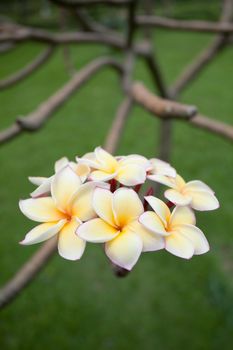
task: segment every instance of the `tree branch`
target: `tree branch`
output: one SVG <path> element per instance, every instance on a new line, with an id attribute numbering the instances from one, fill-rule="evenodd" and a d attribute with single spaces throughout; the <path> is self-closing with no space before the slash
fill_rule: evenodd
<path id="1" fill-rule="evenodd" d="M 146 16 L 142 15 L 136 17 L 136 22 L 138 26 L 147 27 L 157 27 L 167 29 L 171 29 L 185 31 L 193 31 L 203 33 L 207 32 L 214 33 L 222 33 L 224 34 L 229 33 L 233 33 L 233 25 L 229 23 L 224 23 L 212 22 L 193 20 L 194 21 L 188 20 L 178 20 L 169 18 L 165 18 L 157 16 Z"/>
<path id="2" fill-rule="evenodd" d="M 67 99 L 79 88 L 91 78 L 95 73 L 101 69 L 106 66 L 110 66 L 114 68 L 119 72 L 122 73 L 123 69 L 121 65 L 115 60 L 110 58 L 100 58 L 93 61 L 86 66 L 73 76 L 61 89 L 56 92 L 49 98 L 44 102 L 33 112 L 26 117 L 18 118 L 15 123 L 7 129 L 0 132 L 0 144 L 12 139 L 21 133 L 25 131 L 34 131 L 42 127 L 42 126 L 48 119 L 54 111 L 64 104 Z"/>
<path id="3" fill-rule="evenodd" d="M 224 33 L 217 35 L 208 47 L 201 52 L 196 58 L 193 62 L 186 67 L 171 87 L 170 90 L 170 95 L 174 98 L 179 95 L 182 90 L 186 87 L 188 83 L 192 81 L 205 66 L 209 62 L 213 59 L 220 50 L 224 47 L 228 40 L 228 34 Z M 223 0 L 223 8 L 221 17 L 220 22 L 221 23 L 229 22 L 231 20 L 233 13 L 233 0 Z"/>
<path id="4" fill-rule="evenodd" d="M 133 0 L 50 0 L 51 2 L 64 7 L 76 7 L 85 6 L 85 7 L 93 5 L 100 5 L 119 6 L 124 6 L 129 3 L 135 1 Z"/>
<path id="5" fill-rule="evenodd" d="M 132 86 L 130 92 L 131 97 L 139 104 L 145 108 L 148 111 L 154 115 L 162 119 L 174 119 L 174 118 L 182 120 L 188 120 L 194 116 L 198 109 L 194 106 L 185 105 L 180 103 L 168 100 L 157 96 L 151 93 L 143 84 L 139 82 L 135 82 Z"/>
<path id="6" fill-rule="evenodd" d="M 45 63 L 47 62 L 54 52 L 54 46 L 52 45 L 47 48 L 41 53 L 31 62 L 23 68 L 17 72 L 8 77 L 4 79 L 0 80 L 0 90 L 2 90 L 15 84 L 21 81 L 27 77 L 32 73 L 35 71 Z"/>

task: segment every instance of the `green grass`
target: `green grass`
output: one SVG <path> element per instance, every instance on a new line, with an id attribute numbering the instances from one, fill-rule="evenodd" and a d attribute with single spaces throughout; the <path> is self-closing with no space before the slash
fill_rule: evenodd
<path id="1" fill-rule="evenodd" d="M 231 175 L 233 158 L 232 145 L 220 138 L 177 122 L 174 127 L 172 163 L 187 180 L 198 178 L 210 184 L 216 191 L 222 208 L 215 212 L 198 214 L 198 224 L 206 234 L 211 246 L 211 252 L 186 262 L 163 251 L 143 255 L 133 271 L 127 278 L 121 280 L 114 277 L 100 246 L 89 245 L 82 259 L 78 262 L 65 261 L 57 255 L 40 274 L 34 282 L 7 308 L 0 314 L 0 348 L 9 350 L 74 349 L 111 349 L 115 350 L 142 349 L 176 350 L 186 348 L 190 350 L 231 349 L 233 324 L 232 283 L 233 256 L 232 225 L 232 184 Z M 1 236 L 0 252 L 1 266 L 0 280 L 2 285 L 39 246 L 21 247 L 18 242 L 33 225 L 18 210 L 18 199 L 27 197 L 32 188 L 27 179 L 27 175 L 48 175 L 52 173 L 54 161 L 64 155 L 71 157 L 91 150 L 97 145 L 102 144 L 117 107 L 122 98 L 118 77 L 109 68 L 100 72 L 62 107 L 55 113 L 42 130 L 34 134 L 25 134 L 0 148 L 1 170 L 0 174 L 1 186 L 0 193 L 1 207 L 0 214 Z M 196 104 L 202 112 L 214 118 L 231 123 L 232 111 L 232 48 L 229 48 L 210 64 L 188 88 L 182 96 L 184 102 Z M 5 129 L 19 115 L 26 115 L 68 79 L 63 66 L 61 50 L 44 67 L 20 84 L 0 93 L 0 126 Z M 186 63 L 207 43 L 210 37 L 205 35 L 158 31 L 155 40 L 159 59 L 167 82 L 172 82 Z M 118 150 L 119 153 L 140 153 L 149 157 L 158 155 L 159 123 L 138 107 L 133 110 Z M 0 57 L 0 76 L 5 76 L 22 66 L 41 50 L 40 45 L 26 44 Z M 95 56 L 112 53 L 106 49 L 87 45 L 78 49 L 71 47 L 76 66 L 80 67 Z M 134 75 L 152 88 L 152 81 L 143 64 L 140 60 Z"/>

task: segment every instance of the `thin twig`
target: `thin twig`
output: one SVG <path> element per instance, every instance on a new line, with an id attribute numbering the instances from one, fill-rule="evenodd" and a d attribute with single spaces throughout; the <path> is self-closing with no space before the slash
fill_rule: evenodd
<path id="1" fill-rule="evenodd" d="M 23 68 L 17 72 L 4 79 L 0 80 L 0 90 L 4 89 L 13 85 L 21 81 L 27 77 L 32 73 L 34 72 L 46 62 L 47 62 L 54 52 L 54 45 L 47 47 L 42 53 L 41 53 L 31 62 L 28 64 Z"/>
<path id="2" fill-rule="evenodd" d="M 220 50 L 224 47 L 228 40 L 228 33 L 221 33 L 216 36 L 208 47 L 203 50 L 183 71 L 174 83 L 169 90 L 170 90 L 170 95 L 174 98 L 178 96 L 181 92 L 198 74 L 206 65 L 209 62 L 215 57 Z M 230 22 L 233 14 L 233 0 L 223 0 L 223 8 L 220 23 L 225 23 Z"/>
<path id="3" fill-rule="evenodd" d="M 122 67 L 116 60 L 109 58 L 98 58 L 93 61 L 86 66 L 73 76 L 62 88 L 57 91 L 37 108 L 37 109 L 26 117 L 22 117 L 17 119 L 15 123 L 7 129 L 0 132 L 0 144 L 12 139 L 21 133 L 25 131 L 29 131 L 29 132 L 37 130 L 45 123 L 55 110 L 65 103 L 66 100 L 79 88 L 85 83 L 97 72 L 101 69 L 106 66 L 110 66 L 116 69 L 120 73 L 122 73 Z"/>
<path id="4" fill-rule="evenodd" d="M 141 15 L 136 17 L 136 22 L 138 26 L 147 27 L 157 27 L 167 29 L 171 29 L 185 31 L 193 31 L 203 33 L 207 32 L 212 33 L 233 33 L 233 25 L 229 23 L 223 23 L 203 21 L 193 20 L 178 20 L 169 18 L 165 18 L 157 16 L 147 16 Z"/>

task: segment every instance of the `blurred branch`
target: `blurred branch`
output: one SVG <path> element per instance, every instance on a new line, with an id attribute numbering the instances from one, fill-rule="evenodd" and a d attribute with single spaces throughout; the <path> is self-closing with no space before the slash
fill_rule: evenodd
<path id="1" fill-rule="evenodd" d="M 233 126 L 230 125 L 216 120 L 214 120 L 199 114 L 197 114 L 190 122 L 195 126 L 210 131 L 210 132 L 218 135 L 230 140 L 231 141 L 233 141 Z"/>
<path id="2" fill-rule="evenodd" d="M 194 106 L 186 105 L 159 97 L 149 91 L 143 84 L 139 82 L 135 82 L 132 86 L 130 91 L 130 95 L 132 96 L 134 100 L 148 111 L 154 115 L 162 119 L 168 119 L 172 118 L 172 119 L 176 118 L 182 120 L 188 120 L 194 116 L 197 112 L 197 108 Z"/>
<path id="3" fill-rule="evenodd" d="M 233 25 L 230 23 L 223 23 L 203 21 L 193 20 L 194 21 L 188 20 L 179 20 L 167 18 L 156 16 L 151 16 L 141 15 L 136 17 L 136 22 L 138 26 L 147 27 L 157 27 L 161 28 L 178 30 L 187 31 L 192 31 L 204 33 L 206 32 L 215 33 L 233 33 Z"/>
<path id="4" fill-rule="evenodd" d="M 63 6 L 64 7 L 77 7 L 81 6 L 100 5 L 119 6 L 123 6 L 128 4 L 129 3 L 135 1 L 133 0 L 50 0 L 52 3 Z"/>
<path id="5" fill-rule="evenodd" d="M 191 82 L 206 65 L 209 62 L 215 57 L 220 50 L 224 47 L 228 40 L 228 33 L 223 33 L 217 35 L 208 47 L 203 50 L 196 58 L 193 62 L 186 67 L 171 87 L 170 90 L 170 95 L 175 98 L 185 88 L 189 82 Z M 223 8 L 220 23 L 230 22 L 233 14 L 233 0 L 223 0 Z"/>
<path id="6" fill-rule="evenodd" d="M 14 124 L 7 129 L 0 132 L 0 144 L 12 139 L 26 130 L 30 132 L 38 130 L 48 119 L 54 111 L 64 104 L 67 99 L 79 88 L 91 78 L 95 73 L 101 69 L 106 66 L 110 66 L 115 69 L 121 74 L 122 72 L 122 67 L 116 60 L 109 58 L 98 58 L 90 63 L 73 76 L 68 83 L 65 84 L 61 89 L 56 92 L 44 102 L 33 112 L 26 117 L 18 118 Z"/>
<path id="7" fill-rule="evenodd" d="M 46 43 L 51 44 L 87 43 L 94 43 L 106 45 L 114 48 L 124 50 L 126 46 L 125 40 L 119 35 L 105 33 L 87 32 L 65 32 L 61 33 L 53 32 L 45 30 L 39 28 L 27 27 L 16 25 L 9 24 L 7 25 L 0 26 L 0 42 L 6 42 L 11 41 L 16 42 L 33 41 Z M 144 55 L 148 53 L 148 48 L 143 42 L 134 46 L 134 52 L 140 55 Z"/>
<path id="8" fill-rule="evenodd" d="M 41 53 L 36 58 L 23 68 L 17 72 L 8 77 L 4 79 L 0 80 L 0 90 L 4 89 L 13 85 L 21 81 L 35 71 L 45 63 L 47 62 L 54 52 L 54 46 L 52 45 L 47 48 Z"/>
<path id="9" fill-rule="evenodd" d="M 214 120 L 200 114 L 197 114 L 197 110 L 195 106 L 186 105 L 176 102 L 161 98 L 153 94 L 141 83 L 135 82 L 132 86 L 131 91 L 131 95 L 135 101 L 148 111 L 154 115 L 160 118 L 170 119 L 171 118 L 189 122 L 193 125 L 198 127 L 209 131 L 232 141 L 233 141 L 233 126 L 229 125 L 225 123 Z"/>
<path id="10" fill-rule="evenodd" d="M 115 32 L 107 27 L 96 21 L 92 18 L 89 15 L 84 9 L 80 9 L 76 8 L 74 13 L 76 17 L 81 25 L 83 29 L 83 30 L 93 32 L 102 33 L 106 33 L 106 31 L 110 34 L 116 34 Z"/>
<path id="11" fill-rule="evenodd" d="M 123 130 L 126 121 L 131 109 L 133 105 L 133 101 L 131 97 L 125 97 L 118 109 L 114 120 L 105 141 L 104 148 L 109 151 L 107 152 L 113 153 L 118 144 L 118 140 L 119 140 Z"/>

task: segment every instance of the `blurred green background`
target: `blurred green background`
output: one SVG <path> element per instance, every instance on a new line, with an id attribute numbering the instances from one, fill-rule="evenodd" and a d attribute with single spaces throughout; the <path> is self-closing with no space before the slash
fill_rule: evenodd
<path id="1" fill-rule="evenodd" d="M 186 261 L 164 252 L 143 254 L 133 271 L 125 279 L 117 279 L 113 274 L 101 247 L 89 244 L 83 258 L 77 262 L 66 261 L 56 255 L 30 286 L 9 306 L 0 313 L 0 348 L 4 350 L 49 349 L 111 349 L 115 350 L 148 349 L 170 350 L 188 348 L 192 350 L 232 349 L 233 333 L 233 285 L 232 281 L 233 265 L 232 172 L 233 154 L 230 142 L 188 125 L 177 122 L 174 126 L 172 163 L 186 180 L 201 179 L 215 190 L 222 207 L 216 212 L 198 213 L 198 225 L 205 233 L 212 248 L 208 254 Z M 57 112 L 40 131 L 34 134 L 26 134 L 0 147 L 0 200 L 1 204 L 0 215 L 1 238 L 0 249 L 1 285 L 34 253 L 39 246 L 23 247 L 17 244 L 34 224 L 28 220 L 18 211 L 18 198 L 26 198 L 33 188 L 26 178 L 30 175 L 48 175 L 52 174 L 54 161 L 65 155 L 71 158 L 92 150 L 95 146 L 103 144 L 117 107 L 122 100 L 119 80 L 114 71 L 107 68 L 97 74 Z M 232 124 L 233 106 L 233 48 L 229 46 L 190 84 L 181 97 L 182 101 L 197 105 L 201 113 Z M 45 99 L 69 79 L 64 66 L 62 51 L 60 47 L 49 62 L 22 82 L 0 93 L 0 125 L 2 129 L 11 124 L 17 116 L 26 115 L 32 111 Z M 184 66 L 211 41 L 212 35 L 161 30 L 157 30 L 153 37 L 161 67 L 167 83 L 173 82 Z M 139 153 L 149 157 L 158 156 L 159 123 L 139 107 L 134 107 L 118 149 L 117 154 Z M 158 1 L 158 13 L 170 15 L 179 18 L 203 18 L 213 20 L 217 19 L 220 8 L 219 0 L 206 2 L 170 1 L 170 8 Z M 5 77 L 22 67 L 43 49 L 43 45 L 29 43 L 17 45 L 12 51 L 0 55 L 0 78 Z M 114 51 L 97 45 L 70 46 L 73 61 L 78 69 L 94 58 L 103 55 L 121 56 Z M 44 19 L 30 12 L 25 21 L 51 27 L 56 23 L 56 11 L 51 7 L 48 18 Z M 135 77 L 144 81 L 147 86 L 153 89 L 152 80 L 142 61 L 138 60 L 135 71 Z M 102 20 L 117 17 L 112 9 L 109 13 L 102 8 L 93 12 L 93 16 Z M 3 16 L 19 16 L 18 7 L 4 7 Z M 117 24 L 121 29 L 123 14 L 121 9 Z"/>

